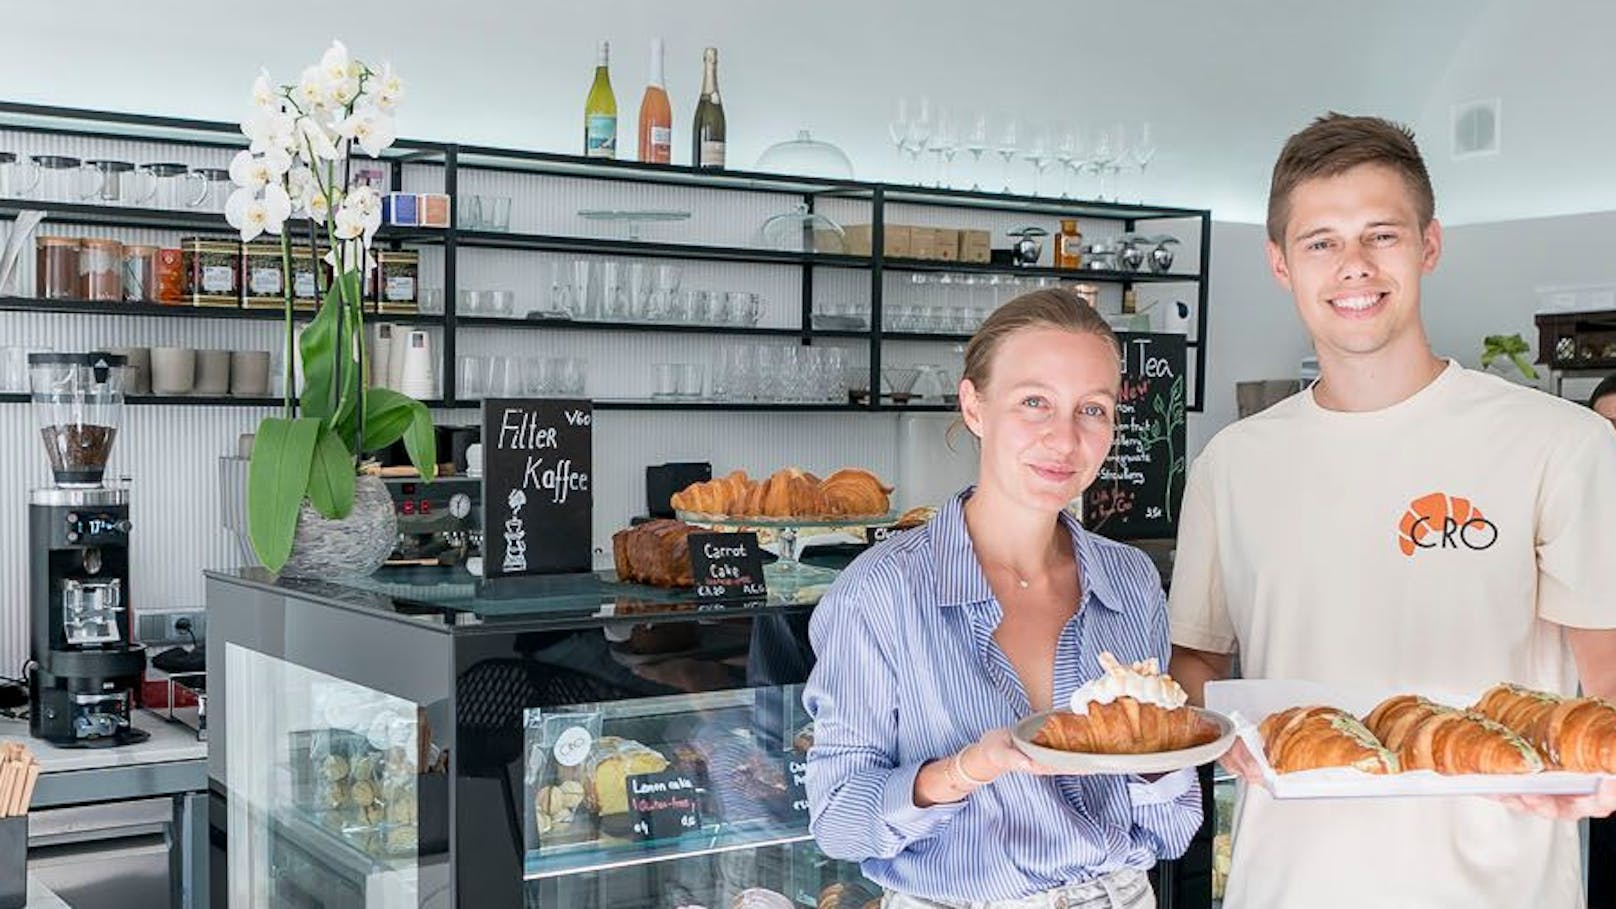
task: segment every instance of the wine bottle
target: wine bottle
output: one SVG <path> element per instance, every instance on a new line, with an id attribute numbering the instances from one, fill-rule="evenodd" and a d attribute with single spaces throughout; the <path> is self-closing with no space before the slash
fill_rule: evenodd
<path id="1" fill-rule="evenodd" d="M 617 108 L 609 77 L 609 43 L 603 40 L 599 46 L 597 68 L 586 100 L 584 121 L 585 131 L 584 152 L 587 157 L 615 158 L 617 138 Z"/>
<path id="2" fill-rule="evenodd" d="M 699 168 L 721 169 L 725 166 L 726 136 L 725 118 L 717 85 L 717 49 L 709 47 L 704 50 L 704 74 L 701 92 L 695 114 L 692 135 L 692 165 Z"/>
<path id="3" fill-rule="evenodd" d="M 664 46 L 661 38 L 652 39 L 650 75 L 640 107 L 638 129 L 638 161 L 648 163 L 671 163 L 671 106 L 664 84 Z"/>

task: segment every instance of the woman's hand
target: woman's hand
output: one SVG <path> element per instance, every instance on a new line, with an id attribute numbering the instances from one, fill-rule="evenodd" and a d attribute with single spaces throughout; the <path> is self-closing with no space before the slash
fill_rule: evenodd
<path id="1" fill-rule="evenodd" d="M 960 755 L 961 770 L 976 780 L 991 780 L 1008 773 L 1018 772 L 1039 775 L 1059 775 L 1063 772 L 1034 761 L 1022 752 L 1013 742 L 1010 728 L 989 730 L 974 744 L 966 748 Z"/>

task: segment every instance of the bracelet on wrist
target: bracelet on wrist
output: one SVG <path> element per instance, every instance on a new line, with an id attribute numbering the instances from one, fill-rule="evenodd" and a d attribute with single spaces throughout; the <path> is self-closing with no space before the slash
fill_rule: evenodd
<path id="1" fill-rule="evenodd" d="M 994 781 L 975 778 L 968 773 L 963 766 L 962 757 L 971 746 L 967 745 L 953 756 L 951 766 L 954 773 L 960 780 L 972 788 L 979 788 L 990 784 Z"/>

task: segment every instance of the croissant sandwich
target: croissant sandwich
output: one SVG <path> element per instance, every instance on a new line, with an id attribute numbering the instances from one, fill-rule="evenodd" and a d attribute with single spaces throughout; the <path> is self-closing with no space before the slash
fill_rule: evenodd
<path id="1" fill-rule="evenodd" d="M 1099 661 L 1104 674 L 1081 687 L 1073 694 L 1070 711 L 1055 712 L 1033 738 L 1035 744 L 1059 750 L 1103 754 L 1138 754 L 1182 750 L 1215 741 L 1221 733 L 1217 725 L 1189 706 L 1183 689 L 1169 676 L 1161 673 L 1155 658 L 1124 667 L 1111 653 L 1101 653 Z"/>
<path id="2" fill-rule="evenodd" d="M 1506 683 L 1498 685 L 1486 692 L 1474 707 L 1476 711 L 1517 733 L 1538 751 L 1552 768 L 1584 773 L 1616 773 L 1616 705 L 1598 698 L 1570 698 Z"/>
<path id="3" fill-rule="evenodd" d="M 1280 773 L 1335 767 L 1352 768 L 1375 774 L 1396 773 L 1399 768 L 1398 759 L 1356 717 L 1335 708 L 1322 706 L 1294 707 L 1267 717 L 1259 726 L 1268 762 Z"/>
<path id="4" fill-rule="evenodd" d="M 1430 770 L 1443 774 L 1502 774 L 1535 773 L 1544 769 L 1543 759 L 1526 740 L 1508 728 L 1476 712 L 1457 710 L 1414 695 L 1401 695 L 1383 701 L 1366 717 L 1365 724 L 1397 756 L 1403 770 Z"/>

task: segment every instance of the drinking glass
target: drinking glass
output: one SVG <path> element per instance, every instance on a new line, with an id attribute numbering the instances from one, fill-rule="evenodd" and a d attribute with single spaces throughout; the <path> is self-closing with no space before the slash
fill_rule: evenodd
<path id="1" fill-rule="evenodd" d="M 910 116 L 907 99 L 900 96 L 897 100 L 895 116 L 888 124 L 889 139 L 895 147 L 899 163 L 899 171 L 902 171 L 903 157 L 908 144 Z"/>
<path id="2" fill-rule="evenodd" d="M 634 320 L 647 321 L 650 313 L 651 285 L 651 272 L 645 262 L 633 262 L 628 265 L 628 292 L 630 312 Z"/>
<path id="3" fill-rule="evenodd" d="M 666 399 L 675 397 L 678 393 L 678 364 L 668 363 L 658 363 L 653 365 L 654 382 L 653 399 Z"/>
<path id="4" fill-rule="evenodd" d="M 948 185 L 947 175 L 948 169 L 959 146 L 959 140 L 953 123 L 946 108 L 939 106 L 937 110 L 933 134 L 929 148 L 935 159 L 935 170 L 937 175 L 936 188 L 942 188 Z"/>
<path id="5" fill-rule="evenodd" d="M 556 261 L 551 263 L 551 278 L 548 302 L 548 311 L 553 314 L 572 314 L 574 307 L 574 302 L 572 288 L 566 279 L 567 272 L 562 262 Z"/>
<path id="6" fill-rule="evenodd" d="M 928 146 L 934 127 L 929 99 L 923 95 L 919 100 L 918 113 L 909 121 L 907 133 L 911 162 L 915 172 L 915 184 L 924 185 L 921 166 L 919 162 L 920 155 Z"/>
<path id="7" fill-rule="evenodd" d="M 477 356 L 464 356 L 459 359 L 457 366 L 457 396 L 463 399 L 481 398 L 486 396 L 487 386 L 487 365 L 485 358 Z"/>
<path id="8" fill-rule="evenodd" d="M 579 319 L 590 320 L 598 318 L 599 311 L 592 288 L 591 276 L 593 271 L 592 262 L 585 258 L 573 261 L 573 317 Z"/>
<path id="9" fill-rule="evenodd" d="M 561 359 L 560 370 L 557 379 L 560 393 L 573 396 L 584 396 L 587 383 L 588 363 L 586 359 L 573 357 Z"/>
<path id="10" fill-rule="evenodd" d="M 613 261 L 606 261 L 601 264 L 602 310 L 602 318 L 613 321 L 626 321 L 631 315 L 628 296 L 623 284 L 620 263 Z"/>
<path id="11" fill-rule="evenodd" d="M 1035 196 L 1039 194 L 1040 177 L 1047 167 L 1051 157 L 1051 151 L 1049 143 L 1049 129 L 1036 126 L 1028 131 L 1026 147 L 1023 156 L 1033 166 L 1034 174 L 1031 194 Z"/>
<path id="12" fill-rule="evenodd" d="M 656 281 L 651 300 L 652 318 L 665 318 L 679 289 L 681 281 L 681 270 L 679 266 L 665 264 L 656 266 Z"/>
<path id="13" fill-rule="evenodd" d="M 1020 130 L 1019 120 L 1011 116 L 1005 122 L 998 135 L 996 151 L 1003 161 L 1004 193 L 1010 193 L 1010 170 L 1012 162 L 1020 150 L 1019 140 Z"/>
<path id="14" fill-rule="evenodd" d="M 676 393 L 678 397 L 689 400 L 701 399 L 703 392 L 704 369 L 702 363 L 683 363 L 677 365 Z"/>

